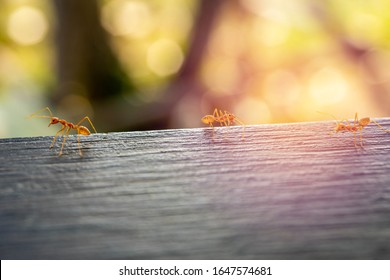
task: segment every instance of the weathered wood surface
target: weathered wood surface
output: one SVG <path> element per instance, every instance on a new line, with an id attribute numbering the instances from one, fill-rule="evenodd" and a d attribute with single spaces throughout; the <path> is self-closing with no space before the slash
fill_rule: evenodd
<path id="1" fill-rule="evenodd" d="M 242 127 L 217 128 L 213 142 L 210 128 L 206 128 L 97 134 L 82 138 L 84 157 L 80 158 L 75 135 L 69 138 L 62 157 L 57 157 L 59 142 L 54 149 L 49 149 L 52 137 L 0 139 L 0 259 L 390 259 L 390 136 L 372 124 L 363 130 L 365 147 L 356 149 L 353 143 L 353 135 L 349 133 L 329 135 L 333 122 L 304 123 L 246 126 L 245 141 L 241 139 Z M 384 126 L 390 128 L 390 118 L 377 120 Z"/>

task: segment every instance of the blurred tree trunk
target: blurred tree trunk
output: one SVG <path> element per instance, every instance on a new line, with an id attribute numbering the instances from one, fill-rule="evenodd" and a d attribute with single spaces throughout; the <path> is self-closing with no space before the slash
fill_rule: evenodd
<path id="1" fill-rule="evenodd" d="M 180 71 L 172 80 L 170 84 L 164 91 L 160 100 L 141 106 L 133 106 L 126 101 L 119 97 L 111 102 L 95 106 L 96 113 L 95 117 L 99 123 L 106 123 L 111 125 L 111 130 L 130 130 L 159 129 L 170 128 L 172 118 L 175 118 L 174 112 L 175 108 L 182 98 L 190 95 L 200 99 L 203 92 L 203 88 L 198 79 L 198 71 L 211 35 L 213 30 L 214 23 L 219 14 L 221 7 L 228 1 L 220 0 L 199 0 L 197 14 L 189 40 L 189 48 Z M 193 104 L 194 107 L 200 104 Z"/>
<path id="2" fill-rule="evenodd" d="M 200 0 L 196 18 L 190 38 L 189 49 L 182 67 L 163 94 L 162 98 L 158 101 L 139 106 L 132 105 L 119 93 L 128 92 L 133 89 L 128 77 L 121 68 L 119 63 L 108 44 L 107 35 L 101 25 L 98 5 L 98 1 L 60 0 L 54 0 L 54 7 L 58 19 L 56 33 L 57 55 L 57 91 L 54 99 L 57 104 L 69 94 L 81 95 L 89 99 L 94 109 L 94 121 L 97 126 L 106 131 L 112 131 L 136 129 L 145 129 L 168 128 L 172 117 L 172 112 L 180 99 L 189 94 L 201 95 L 201 86 L 196 78 L 199 67 L 212 30 L 213 24 L 224 1 L 220 0 Z"/>
<path id="3" fill-rule="evenodd" d="M 103 29 L 100 22 L 100 13 L 97 1 L 63 0 L 53 0 L 53 6 L 57 17 L 56 36 L 56 49 L 57 83 L 56 94 L 53 100 L 57 103 L 69 94 L 81 95 L 93 101 L 102 101 L 119 94 L 123 90 L 128 87 L 128 78 L 121 67 L 108 44 L 107 35 Z"/>

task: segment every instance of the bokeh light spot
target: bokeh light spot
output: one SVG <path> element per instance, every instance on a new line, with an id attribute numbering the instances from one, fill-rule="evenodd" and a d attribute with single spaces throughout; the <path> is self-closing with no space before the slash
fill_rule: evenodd
<path id="1" fill-rule="evenodd" d="M 161 39 L 156 41 L 148 48 L 147 57 L 147 64 L 150 70 L 159 76 L 166 76 L 171 75 L 177 72 L 180 68 L 184 60 L 184 56 L 182 51 L 179 45 L 175 42 L 171 40 L 167 39 Z"/>
<path id="2" fill-rule="evenodd" d="M 35 8 L 27 6 L 23 6 L 12 12 L 8 19 L 7 26 L 7 33 L 12 40 L 19 44 L 26 45 L 32 45 L 38 43 L 43 40 L 48 30 L 48 21 L 43 12 Z"/>

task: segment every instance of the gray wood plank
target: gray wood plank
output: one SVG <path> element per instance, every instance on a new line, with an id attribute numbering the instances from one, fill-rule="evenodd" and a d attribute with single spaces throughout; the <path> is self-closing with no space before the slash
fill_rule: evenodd
<path id="1" fill-rule="evenodd" d="M 79 157 L 76 135 L 69 138 L 62 157 L 57 157 L 60 143 L 50 150 L 51 137 L 0 139 L 0 259 L 390 259 L 390 136 L 371 124 L 363 130 L 365 149 L 354 148 L 352 133 L 328 135 L 335 122 L 315 122 L 310 123 L 276 124 L 247 126 L 243 141 L 241 127 L 216 128 L 214 140 L 210 128 L 203 128 L 97 134 L 82 138 L 84 157 Z M 390 128 L 390 118 L 377 119 L 385 127 Z"/>

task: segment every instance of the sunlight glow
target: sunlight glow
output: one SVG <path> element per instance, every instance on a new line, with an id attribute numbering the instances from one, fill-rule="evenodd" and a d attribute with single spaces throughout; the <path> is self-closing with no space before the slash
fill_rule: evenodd
<path id="1" fill-rule="evenodd" d="M 285 42 L 289 34 L 289 26 L 287 25 L 280 24 L 276 22 L 266 22 L 268 23 L 264 23 L 258 36 L 261 38 L 261 42 L 266 46 L 271 47 L 279 45 Z"/>
<path id="2" fill-rule="evenodd" d="M 229 95 L 234 93 L 233 91 L 236 86 L 239 75 L 239 71 L 237 68 L 237 63 L 233 59 L 214 57 L 210 57 L 204 64 L 203 68 L 201 72 L 201 78 L 203 83 L 211 90 L 210 93 L 217 95 Z"/>
<path id="3" fill-rule="evenodd" d="M 379 17 L 375 15 L 367 13 L 360 13 L 358 12 L 351 15 L 346 22 L 346 30 L 350 35 L 350 39 L 357 45 L 361 44 L 366 45 L 367 41 L 374 42 L 380 41 L 383 37 L 386 31 L 387 31 L 386 27 Z"/>
<path id="4" fill-rule="evenodd" d="M 336 103 L 340 101 L 346 96 L 349 89 L 349 83 L 340 71 L 334 68 L 330 67 L 326 67 L 319 70 L 313 74 L 309 81 L 309 86 L 308 91 L 314 102 L 318 104 L 331 104 Z"/>
<path id="5" fill-rule="evenodd" d="M 145 3 L 136 1 L 120 0 L 113 0 L 105 5 L 102 10 L 102 23 L 105 29 L 113 35 L 116 36 L 129 36 L 139 38 L 141 38 L 147 35 L 151 32 L 153 25 L 152 17 L 150 13 L 149 7 Z"/>
<path id="6" fill-rule="evenodd" d="M 261 42 L 266 46 L 271 47 L 284 43 L 288 37 L 291 28 L 291 24 L 285 14 L 278 10 L 274 9 L 265 9 L 262 13 L 262 17 L 257 20 L 257 24 L 256 28 L 258 33 L 257 35 Z"/>
<path id="7" fill-rule="evenodd" d="M 149 69 L 159 76 L 166 76 L 171 75 L 177 72 L 180 68 L 184 60 L 184 56 L 182 51 L 179 45 L 175 42 L 171 40 L 167 39 L 161 39 L 156 41 L 148 47 L 147 58 L 147 62 Z"/>
<path id="8" fill-rule="evenodd" d="M 270 122 L 271 118 L 271 113 L 268 105 L 260 98 L 248 97 L 239 102 L 235 108 L 234 113 L 241 118 L 239 119 L 246 124 L 254 124 L 265 123 Z"/>
<path id="9" fill-rule="evenodd" d="M 43 40 L 48 30 L 48 22 L 45 16 L 42 11 L 33 7 L 26 6 L 22 6 L 13 12 L 10 16 L 7 23 L 7 32 L 10 38 L 14 41 L 19 44 L 26 45 L 32 45 L 38 43 Z"/>
<path id="10" fill-rule="evenodd" d="M 263 91 L 267 102 L 273 106 L 280 107 L 280 106 L 289 107 L 297 102 L 300 97 L 302 89 L 300 82 L 297 77 L 293 72 L 286 70 L 282 69 L 280 70 L 276 70 L 267 75 L 264 80 Z"/>

